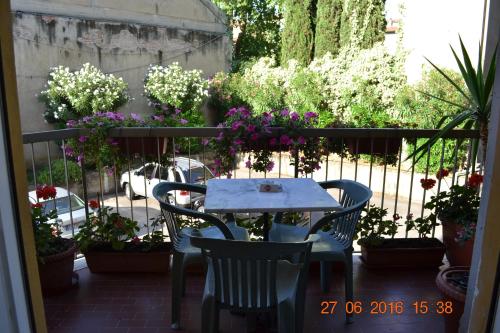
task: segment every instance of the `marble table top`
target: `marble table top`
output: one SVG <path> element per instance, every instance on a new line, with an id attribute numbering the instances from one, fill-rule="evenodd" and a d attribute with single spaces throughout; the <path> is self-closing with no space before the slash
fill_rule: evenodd
<path id="1" fill-rule="evenodd" d="M 240 213 L 263 212 L 269 213 L 278 212 L 301 212 L 337 210 L 343 209 L 339 203 L 313 180 L 306 178 L 286 178 L 274 179 L 270 178 L 264 179 L 255 178 L 253 179 L 210 179 L 207 183 L 207 190 L 205 200 L 205 212 L 212 213 Z M 260 184 L 271 182 L 282 185 L 282 192 L 259 192 Z"/>

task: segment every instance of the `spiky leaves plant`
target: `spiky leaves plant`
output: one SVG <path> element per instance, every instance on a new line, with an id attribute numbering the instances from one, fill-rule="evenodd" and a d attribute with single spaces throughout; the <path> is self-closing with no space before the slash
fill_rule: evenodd
<path id="1" fill-rule="evenodd" d="M 423 92 L 424 94 L 460 108 L 463 110 L 454 116 L 444 116 L 440 121 L 438 125 L 440 131 L 416 149 L 407 159 L 415 158 L 416 162 L 425 155 L 428 149 L 449 132 L 454 129 L 460 127 L 464 129 L 475 129 L 479 130 L 482 147 L 482 153 L 483 163 L 485 162 L 488 137 L 488 125 L 491 113 L 492 95 L 492 91 L 494 83 L 496 67 L 496 48 L 490 61 L 489 70 L 485 71 L 483 59 L 483 46 L 479 43 L 479 51 L 477 68 L 473 67 L 471 60 L 460 36 L 459 38 L 462 57 L 462 61 L 453 47 L 451 49 L 464 81 L 467 89 L 463 89 L 460 84 L 451 79 L 444 71 L 427 58 L 426 59 L 446 80 L 450 82 L 453 86 L 466 100 L 466 105 L 460 105 L 448 100 Z M 477 140 L 474 145 L 473 154 L 477 154 L 478 145 Z M 449 122 L 445 124 L 445 122 L 451 118 Z"/>

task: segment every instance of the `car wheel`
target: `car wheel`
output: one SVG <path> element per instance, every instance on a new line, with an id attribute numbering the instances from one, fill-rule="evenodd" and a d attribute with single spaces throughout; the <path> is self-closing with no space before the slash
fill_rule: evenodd
<path id="1" fill-rule="evenodd" d="M 124 185 L 126 197 L 130 199 L 128 200 L 134 200 L 136 196 L 132 188 L 131 187 L 128 183 L 125 183 Z"/>
<path id="2" fill-rule="evenodd" d="M 175 198 L 171 195 L 169 195 L 168 198 L 168 202 L 169 204 L 174 206 L 176 205 L 175 200 Z"/>

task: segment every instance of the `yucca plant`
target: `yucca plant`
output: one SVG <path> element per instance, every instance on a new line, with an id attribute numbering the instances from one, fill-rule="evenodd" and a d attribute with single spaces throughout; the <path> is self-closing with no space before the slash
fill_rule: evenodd
<path id="1" fill-rule="evenodd" d="M 482 147 L 482 153 L 483 163 L 485 162 L 487 142 L 488 138 L 488 125 L 490 117 L 492 100 L 492 91 L 494 83 L 496 64 L 496 47 L 490 62 L 489 69 L 485 72 L 483 57 L 483 46 L 479 43 L 479 51 L 477 68 L 473 67 L 471 60 L 461 38 L 459 37 L 462 56 L 462 61 L 458 56 L 454 48 L 450 46 L 464 81 L 467 89 L 463 89 L 460 83 L 456 82 L 452 79 L 441 69 L 428 59 L 426 59 L 446 80 L 450 82 L 453 86 L 466 100 L 466 105 L 461 105 L 453 102 L 424 92 L 422 93 L 432 98 L 437 99 L 455 106 L 461 110 L 458 114 L 444 116 L 440 121 L 438 125 L 440 131 L 420 146 L 408 157 L 409 159 L 415 157 L 415 162 L 422 158 L 426 153 L 436 142 L 450 131 L 456 128 L 471 129 L 475 129 L 479 130 Z M 477 139 L 473 147 L 474 161 L 478 148 Z M 445 124 L 445 122 L 451 118 L 449 122 Z"/>

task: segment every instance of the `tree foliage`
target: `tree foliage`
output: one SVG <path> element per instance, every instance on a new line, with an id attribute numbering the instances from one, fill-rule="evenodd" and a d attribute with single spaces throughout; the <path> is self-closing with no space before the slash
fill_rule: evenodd
<path id="1" fill-rule="evenodd" d="M 281 63 L 284 65 L 291 59 L 295 59 L 302 65 L 308 65 L 310 62 L 314 53 L 314 40 L 316 5 L 316 0 L 285 0 L 285 17 L 284 28 L 282 32 Z"/>
<path id="2" fill-rule="evenodd" d="M 345 0 L 341 16 L 340 45 L 343 47 L 371 48 L 377 41 L 383 41 L 384 37 L 386 22 L 384 12 L 385 0 Z"/>
<path id="3" fill-rule="evenodd" d="M 334 57 L 338 54 L 340 47 L 340 36 L 341 20 L 343 0 L 318 0 L 317 7 L 317 16 L 315 35 L 315 58 L 320 58 L 329 51 Z"/>
<path id="4" fill-rule="evenodd" d="M 232 30 L 236 28 L 240 31 L 233 46 L 233 70 L 237 71 L 244 63 L 256 58 L 267 56 L 275 56 L 279 58 L 280 46 L 280 23 L 282 18 L 281 9 L 281 2 L 284 0 L 214 0 L 214 3 L 220 7 L 228 17 L 229 27 Z"/>

